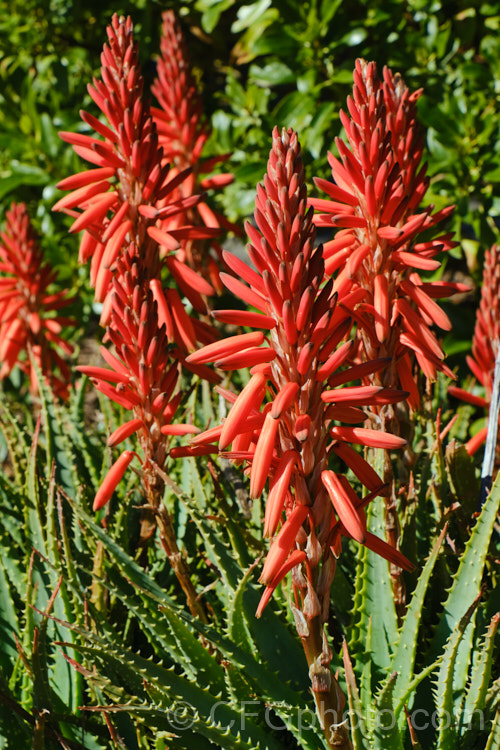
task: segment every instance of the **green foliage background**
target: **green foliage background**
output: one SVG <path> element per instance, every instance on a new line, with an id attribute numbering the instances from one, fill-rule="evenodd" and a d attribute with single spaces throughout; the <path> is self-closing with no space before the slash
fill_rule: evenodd
<path id="1" fill-rule="evenodd" d="M 326 156 L 341 128 L 338 113 L 351 89 L 354 59 L 360 56 L 401 72 L 408 86 L 426 90 L 419 103 L 420 121 L 426 129 L 429 172 L 433 179 L 427 199 L 438 207 L 456 204 L 452 227 L 461 243 L 448 262 L 451 270 L 480 281 L 483 252 L 496 239 L 500 210 L 499 98 L 500 10 L 499 3 L 370 1 L 334 0 L 260 0 L 250 4 L 229 0 L 199 0 L 184 2 L 79 3 L 67 1 L 8 3 L 0 2 L 0 214 L 13 200 L 30 202 L 51 260 L 59 267 L 62 281 L 80 280 L 80 293 L 90 312 L 84 272 L 77 268 L 75 240 L 67 235 L 68 219 L 50 212 L 59 194 L 54 187 L 60 179 L 81 168 L 81 162 L 57 135 L 58 129 L 83 129 L 78 110 L 92 106 L 85 87 L 97 71 L 106 28 L 113 12 L 132 15 L 146 82 L 154 78 L 162 11 L 171 6 L 180 17 L 213 131 L 209 146 L 212 153 L 232 152 L 230 165 L 237 178 L 221 198 L 227 216 L 235 221 L 252 213 L 256 182 L 264 175 L 273 125 L 292 127 L 299 132 L 311 187 L 313 176 L 328 176 Z M 449 354 L 467 349 L 473 325 L 473 305 L 453 311 L 459 333 L 444 343 Z"/>

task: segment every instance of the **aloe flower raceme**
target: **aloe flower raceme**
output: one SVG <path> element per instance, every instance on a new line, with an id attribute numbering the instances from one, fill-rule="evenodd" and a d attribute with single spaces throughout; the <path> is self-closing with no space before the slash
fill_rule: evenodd
<path id="1" fill-rule="evenodd" d="M 73 319 L 60 316 L 58 311 L 72 301 L 64 290 L 54 292 L 50 289 L 57 275 L 44 258 L 26 208 L 25 204 L 13 204 L 6 214 L 6 226 L 0 237 L 0 378 L 5 378 L 17 364 L 29 377 L 31 391 L 36 392 L 38 388 L 36 374 L 31 364 L 30 355 L 58 395 L 63 398 L 67 397 L 71 374 L 70 367 L 61 354 L 71 355 L 74 347 L 64 338 L 63 331 L 77 325 Z"/>
<path id="2" fill-rule="evenodd" d="M 292 571 L 295 621 L 307 655 L 317 707 L 328 734 L 347 748 L 346 734 L 333 726 L 341 708 L 337 686 L 328 666 L 331 658 L 322 627 L 328 616 L 329 594 L 343 535 L 356 540 L 403 566 L 410 566 L 404 556 L 367 531 L 364 508 L 373 497 L 386 491 L 381 478 L 350 444 L 367 445 L 389 449 L 403 446 L 403 439 L 362 426 L 367 417 L 362 407 L 398 402 L 407 394 L 377 386 L 344 385 L 385 367 L 388 360 L 380 359 L 342 370 L 353 348 L 353 341 L 345 341 L 351 328 L 351 318 L 337 303 L 332 280 L 324 284 L 324 264 L 322 247 L 315 248 L 312 209 L 308 209 L 300 147 L 295 132 L 275 129 L 264 186 L 258 185 L 255 215 L 256 227 L 249 223 L 246 228 L 251 241 L 247 249 L 256 271 L 230 254 L 225 254 L 226 263 L 241 280 L 222 274 L 227 287 L 260 313 L 225 310 L 213 313 L 221 321 L 262 329 L 218 341 L 188 356 L 188 361 L 199 364 L 214 362 L 222 369 L 230 370 L 252 365 L 250 381 L 239 395 L 221 391 L 233 405 L 223 424 L 193 438 L 192 446 L 218 442 L 220 450 L 232 446 L 226 457 L 244 463 L 250 476 L 250 493 L 253 498 L 260 496 L 270 478 L 263 533 L 273 540 L 260 578 L 266 586 L 258 611 L 259 615 L 286 573 Z M 367 489 L 365 497 L 359 497 L 344 476 L 331 468 L 339 459 L 349 467 Z"/>
<path id="3" fill-rule="evenodd" d="M 181 214 L 201 198 L 190 193 L 181 198 L 176 190 L 188 176 L 187 170 L 173 174 L 164 159 L 153 119 L 143 98 L 143 82 L 138 61 L 138 52 L 131 21 L 115 15 L 107 30 L 108 40 L 102 52 L 101 80 L 95 79 L 88 89 L 105 122 L 86 112 L 81 112 L 82 120 L 95 131 L 96 135 L 62 132 L 60 137 L 72 144 L 76 153 L 96 167 L 67 178 L 58 184 L 59 188 L 73 191 L 55 204 L 54 209 L 76 217 L 70 232 L 83 231 L 79 258 L 82 263 L 91 260 L 90 277 L 98 301 L 105 301 L 116 262 L 126 247 L 132 243 L 139 249 L 142 263 L 151 278 L 158 278 L 164 261 L 171 274 L 198 311 L 207 309 L 203 295 L 213 294 L 213 287 L 175 255 L 184 239 L 213 237 L 220 230 L 203 227 L 176 226 L 166 231 L 164 224 L 177 214 Z M 182 298 L 175 292 L 178 303 Z"/>
<path id="4" fill-rule="evenodd" d="M 204 117 L 201 97 L 192 74 L 183 36 L 181 29 L 172 10 L 166 10 L 162 16 L 161 55 L 157 63 L 157 76 L 151 90 L 160 104 L 160 108 L 152 108 L 159 134 L 160 141 L 163 145 L 166 159 L 180 168 L 184 168 L 188 164 L 198 164 L 205 144 L 210 134 L 209 126 Z"/>
<path id="5" fill-rule="evenodd" d="M 134 254 L 135 247 L 131 246 L 123 257 L 118 260 L 118 275 L 112 280 L 111 305 L 106 337 L 113 343 L 114 351 L 101 347 L 102 356 L 109 367 L 81 366 L 76 368 L 88 376 L 102 393 L 130 412 L 130 419 L 115 430 L 108 440 L 108 446 L 115 447 L 136 433 L 143 457 L 132 451 L 126 449 L 112 465 L 95 497 L 93 509 L 98 511 L 110 500 L 114 491 L 135 457 L 140 463 L 141 484 L 149 508 L 156 517 L 162 543 L 177 576 L 187 595 L 188 603 L 193 614 L 202 616 L 203 612 L 189 577 L 188 569 L 178 549 L 171 520 L 162 500 L 164 489 L 164 475 L 170 454 L 175 458 L 176 448 L 170 448 L 170 442 L 177 437 L 197 433 L 198 429 L 190 423 L 174 423 L 183 395 L 179 382 L 181 357 L 169 345 L 166 326 L 160 319 L 162 315 L 152 290 L 148 288 L 141 276 L 141 263 Z"/>
<path id="6" fill-rule="evenodd" d="M 329 198 L 309 201 L 319 213 L 314 218 L 316 226 L 338 228 L 334 238 L 324 246 L 327 277 L 336 272 L 334 287 L 358 321 L 359 358 L 368 362 L 377 357 L 388 357 L 391 361 L 387 368 L 366 378 L 364 383 L 404 388 L 408 393 L 408 404 L 413 409 L 419 408 L 420 398 L 415 360 L 427 379 L 434 380 L 438 370 L 454 376 L 444 362 L 444 354 L 432 327 L 450 330 L 451 322 L 436 300 L 467 288 L 460 284 L 424 280 L 419 273 L 437 270 L 441 265 L 435 256 L 455 246 L 449 233 L 433 237 L 436 226 L 450 215 L 453 206 L 434 213 L 432 207 L 420 208 L 428 186 L 425 165 L 421 166 L 423 143 L 416 119 L 416 106 L 421 90 L 410 93 L 400 75 L 385 68 L 381 81 L 374 63 L 356 60 L 353 93 L 347 100 L 348 112 L 340 113 L 347 140 L 336 139 L 339 158 L 329 154 L 333 182 L 316 178 L 316 184 Z M 405 502 L 404 494 L 398 499 L 393 481 L 393 464 L 386 455 L 382 474 L 385 482 L 393 484 L 386 502 L 386 534 L 390 544 L 397 547 L 399 536 L 397 505 Z M 387 405 L 374 409 L 383 429 L 411 436 L 413 428 L 406 405 Z M 400 614 L 404 613 L 405 599 L 403 583 L 396 566 L 392 566 L 395 601 Z M 405 475 L 413 461 L 410 441 L 399 467 Z"/>
<path id="7" fill-rule="evenodd" d="M 157 127 L 159 142 L 163 149 L 165 158 L 179 173 L 192 166 L 192 172 L 177 188 L 179 197 L 186 198 L 195 193 L 224 187 L 233 181 L 233 175 L 228 173 L 207 176 L 217 164 L 228 159 L 227 155 L 202 160 L 203 149 L 210 134 L 210 128 L 204 116 L 201 97 L 192 73 L 181 29 L 172 10 L 163 12 L 161 54 L 157 66 L 157 77 L 151 90 L 161 106 L 151 110 Z M 209 243 L 215 254 L 215 259 L 209 252 L 208 242 L 194 238 L 181 239 L 182 254 L 188 264 L 211 280 L 216 289 L 221 289 L 218 264 L 222 259 L 222 247 L 213 240 Z M 205 199 L 186 210 L 186 215 L 179 214 L 169 221 L 171 227 L 184 222 L 200 226 L 221 227 L 240 233 L 238 228 L 209 206 Z"/>
<path id="8" fill-rule="evenodd" d="M 500 246 L 494 245 L 491 249 L 486 251 L 484 265 L 480 304 L 477 312 L 476 321 L 472 344 L 472 354 L 466 357 L 470 370 L 484 388 L 485 393 L 484 397 L 458 387 L 453 386 L 449 388 L 449 393 L 463 401 L 488 409 L 493 391 L 493 384 L 496 358 L 498 354 L 500 343 Z M 485 443 L 488 427 L 484 427 L 465 444 L 471 456 Z"/>
<path id="9" fill-rule="evenodd" d="M 432 229 L 450 215 L 453 206 L 434 213 L 431 207 L 419 209 L 428 185 L 425 166 L 420 165 L 424 146 L 416 121 L 416 103 L 422 91 L 410 92 L 399 75 L 384 67 L 383 81 L 379 80 L 375 64 L 357 60 L 354 72 L 353 96 L 348 98 L 348 113 L 340 112 L 348 144 L 340 139 L 335 140 L 340 158 L 328 155 L 334 183 L 316 178 L 316 186 L 328 194 L 328 199 L 313 199 L 309 202 L 320 212 L 314 219 L 316 226 L 339 228 L 334 239 L 325 245 L 325 262 L 327 277 L 337 270 L 334 288 L 342 296 L 349 293 L 360 306 L 356 314 L 361 323 L 358 328 L 364 358 L 369 361 L 375 357 L 389 356 L 392 364 L 379 375 L 370 378 L 370 382 L 392 386 L 400 384 L 409 394 L 408 400 L 413 409 L 419 406 L 419 394 L 413 371 L 414 355 L 426 378 L 434 379 L 438 370 L 452 374 L 443 362 L 444 354 L 431 326 L 435 325 L 445 330 L 451 327 L 449 318 L 435 300 L 468 289 L 462 284 L 424 281 L 419 271 L 435 271 L 441 264 L 436 255 L 455 246 L 450 234 L 443 234 L 434 239 L 420 238 L 421 233 Z"/>
<path id="10" fill-rule="evenodd" d="M 181 436 L 200 432 L 191 424 L 172 424 L 183 395 L 179 388 L 180 365 L 184 359 L 182 353 L 169 345 L 168 327 L 173 324 L 173 315 L 167 322 L 165 317 L 169 312 L 168 304 L 157 280 L 149 281 L 149 288 L 141 277 L 141 265 L 133 245 L 118 262 L 118 275 L 112 280 L 111 306 L 106 338 L 113 344 L 114 352 L 101 346 L 101 354 L 111 369 L 92 366 L 79 366 L 77 370 L 89 376 L 102 393 L 132 413 L 132 418 L 118 428 L 109 438 L 108 445 L 115 446 L 137 433 L 144 457 L 142 464 L 143 484 L 150 503 L 155 505 L 163 490 L 163 481 L 157 470 L 165 468 L 169 453 L 169 442 L 173 436 Z M 106 505 L 121 476 L 115 473 L 118 478 L 110 492 L 99 492 L 94 503 L 94 511 Z M 213 374 L 207 367 L 191 365 L 192 369 L 206 378 L 214 379 Z"/>

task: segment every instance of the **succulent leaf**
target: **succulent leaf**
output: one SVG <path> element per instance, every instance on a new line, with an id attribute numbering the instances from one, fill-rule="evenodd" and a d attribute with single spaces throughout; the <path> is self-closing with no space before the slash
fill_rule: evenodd
<path id="1" fill-rule="evenodd" d="M 411 678 L 413 677 L 418 634 L 423 611 L 424 601 L 434 567 L 436 561 L 447 530 L 445 525 L 423 569 L 420 574 L 416 588 L 413 594 L 404 620 L 400 630 L 390 668 L 399 675 L 393 689 L 394 702 L 396 707 Z"/>
<path id="2" fill-rule="evenodd" d="M 484 567 L 490 541 L 500 504 L 500 474 L 499 474 L 485 503 L 473 529 L 462 556 L 460 564 L 447 598 L 445 604 L 431 649 L 431 657 L 437 655 L 444 646 L 446 640 L 454 630 L 466 611 L 472 604 L 480 591 Z"/>
<path id="3" fill-rule="evenodd" d="M 454 675 L 460 644 L 482 596 L 480 594 L 462 617 L 447 641 L 437 676 L 435 696 L 436 709 L 438 724 L 437 730 L 438 734 L 436 746 L 437 750 L 452 750 L 456 745 L 458 734 L 458 723 L 459 719 L 456 715 L 454 701 Z"/>
<path id="4" fill-rule="evenodd" d="M 370 746 L 369 737 L 365 721 L 365 709 L 362 704 L 360 699 L 355 676 L 346 643 L 344 642 L 343 648 L 344 664 L 349 705 L 349 711 L 351 730 L 351 737 L 354 750 L 364 750 Z"/>
<path id="5" fill-rule="evenodd" d="M 374 731 L 374 748 L 377 750 L 403 750 L 404 746 L 398 726 L 397 717 L 394 711 L 393 702 L 393 691 L 398 679 L 398 674 L 394 671 L 386 682 L 383 688 L 378 694 L 375 706 L 376 715 L 376 719 Z"/>

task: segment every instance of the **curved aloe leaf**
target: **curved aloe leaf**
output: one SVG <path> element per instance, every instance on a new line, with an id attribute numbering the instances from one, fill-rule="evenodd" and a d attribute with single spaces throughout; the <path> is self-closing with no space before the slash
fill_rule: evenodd
<path id="1" fill-rule="evenodd" d="M 398 678 L 397 672 L 393 672 L 390 676 L 381 692 L 378 694 L 375 706 L 376 718 L 374 732 L 374 748 L 377 750 L 403 750 L 403 745 L 401 735 L 398 726 L 397 718 L 393 708 L 393 691 Z"/>
<path id="2" fill-rule="evenodd" d="M 420 575 L 403 623 L 401 627 L 391 664 L 391 670 L 397 672 L 398 678 L 393 690 L 393 699 L 396 706 L 400 699 L 413 675 L 419 628 L 423 610 L 423 606 L 431 575 L 448 526 L 445 526 L 436 542 Z"/>
<path id="3" fill-rule="evenodd" d="M 446 644 L 437 677 L 435 696 L 436 711 L 438 722 L 438 734 L 436 750 L 453 750 L 456 746 L 458 735 L 457 727 L 459 718 L 455 715 L 454 692 L 454 673 L 460 644 L 472 617 L 480 601 L 481 595 L 480 593 L 460 621 L 448 640 Z"/>
<path id="4" fill-rule="evenodd" d="M 348 651 L 346 642 L 344 640 L 343 649 L 343 655 L 348 697 L 349 707 L 349 714 L 351 730 L 351 738 L 354 750 L 366 750 L 371 747 L 365 720 L 365 713 L 360 699 L 355 677 Z"/>
<path id="5" fill-rule="evenodd" d="M 468 541 L 452 586 L 445 604 L 431 649 L 431 658 L 437 656 L 442 650 L 447 639 L 454 630 L 465 612 L 472 604 L 480 591 L 483 572 L 489 544 L 500 505 L 500 475 L 498 475 L 489 496 L 486 501 L 474 527 Z"/>
<path id="6" fill-rule="evenodd" d="M 364 547 L 360 551 L 358 559 L 355 596 L 353 609 L 358 619 L 349 641 L 357 644 L 356 652 L 364 653 L 371 617 L 371 655 L 373 672 L 378 673 L 378 678 L 382 678 L 391 670 L 392 651 L 398 637 L 396 614 L 388 562 L 380 556 Z M 367 515 L 369 528 L 375 534 L 383 538 L 385 534 L 383 503 L 375 501 L 369 504 Z"/>
<path id="7" fill-rule="evenodd" d="M 500 746 L 500 708 L 498 708 L 495 717 L 493 721 L 492 727 L 485 750 L 497 750 Z"/>
<path id="8" fill-rule="evenodd" d="M 462 714 L 462 728 L 472 722 L 476 711 L 484 711 L 486 698 L 493 666 L 493 659 L 495 640 L 498 627 L 500 623 L 500 613 L 497 613 L 492 619 L 487 630 L 482 648 L 475 653 L 476 657 L 473 666 L 467 691 L 464 698 Z"/>

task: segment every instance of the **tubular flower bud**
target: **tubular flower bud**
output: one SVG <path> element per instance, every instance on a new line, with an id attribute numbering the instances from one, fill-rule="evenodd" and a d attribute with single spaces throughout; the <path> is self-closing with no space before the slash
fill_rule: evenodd
<path id="1" fill-rule="evenodd" d="M 97 511 L 104 507 L 111 498 L 118 484 L 121 480 L 127 468 L 135 455 L 132 451 L 124 451 L 111 467 L 101 485 L 95 497 L 92 510 Z"/>

